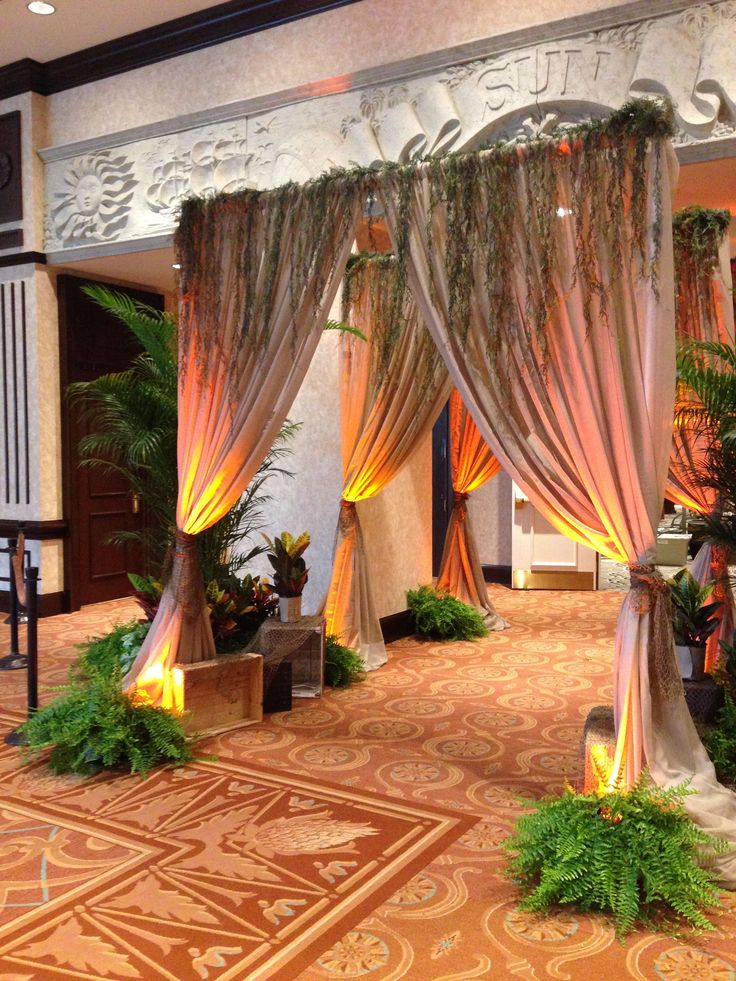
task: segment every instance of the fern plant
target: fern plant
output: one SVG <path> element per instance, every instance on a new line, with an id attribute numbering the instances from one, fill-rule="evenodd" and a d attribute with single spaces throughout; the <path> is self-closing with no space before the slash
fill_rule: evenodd
<path id="1" fill-rule="evenodd" d="M 717 775 L 720 781 L 732 785 L 736 785 L 736 703 L 729 690 L 724 687 L 724 703 L 716 716 L 712 727 L 703 733 L 703 742 L 716 770 Z"/>
<path id="2" fill-rule="evenodd" d="M 534 811 L 519 818 L 513 836 L 503 844 L 512 854 L 507 873 L 519 883 L 525 895 L 520 908 L 541 913 L 556 904 L 573 904 L 583 912 L 596 911 L 612 914 L 619 937 L 628 934 L 639 920 L 654 928 L 674 919 L 700 929 L 713 929 L 704 909 L 719 905 L 719 895 L 712 872 L 699 864 L 728 849 L 728 844 L 701 831 L 687 816 L 682 801 L 691 792 L 686 783 L 670 789 L 656 788 L 645 774 L 629 792 L 580 795 L 569 789 L 560 797 L 533 803 Z"/>
<path id="3" fill-rule="evenodd" d="M 87 677 L 80 672 L 65 689 L 65 693 L 37 712 L 22 726 L 29 755 L 50 750 L 49 764 L 56 773 L 72 772 L 81 775 L 91 775 L 102 769 L 128 768 L 132 773 L 146 774 L 153 768 L 164 763 L 183 764 L 193 759 L 190 743 L 185 733 L 180 716 L 159 707 L 154 707 L 138 697 L 125 694 L 122 689 L 122 670 L 119 663 L 106 670 L 89 666 Z"/>
<path id="4" fill-rule="evenodd" d="M 416 632 L 421 635 L 432 639 L 445 640 L 469 640 L 486 636 L 488 631 L 479 612 L 475 608 L 464 603 L 449 593 L 429 585 L 425 585 L 407 592 L 407 604 L 414 621 Z"/>
<path id="5" fill-rule="evenodd" d="M 364 680 L 365 674 L 365 669 L 362 659 L 357 651 L 342 644 L 338 636 L 329 633 L 326 638 L 325 655 L 325 681 L 328 686 L 335 688 L 345 688 L 354 682 Z"/>
<path id="6" fill-rule="evenodd" d="M 150 622 L 132 621 L 115 626 L 107 635 L 92 638 L 76 647 L 80 652 L 80 657 L 73 669 L 74 674 L 85 678 L 95 671 L 107 675 L 120 666 L 123 677 L 128 672 L 136 657 L 150 628 Z"/>

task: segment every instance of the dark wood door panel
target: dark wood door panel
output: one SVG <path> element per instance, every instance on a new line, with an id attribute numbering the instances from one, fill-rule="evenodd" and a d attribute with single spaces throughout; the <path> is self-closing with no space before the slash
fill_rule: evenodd
<path id="1" fill-rule="evenodd" d="M 69 536 L 65 556 L 65 578 L 71 608 L 124 596 L 130 591 L 127 572 L 143 572 L 144 557 L 132 543 L 113 543 L 108 539 L 117 532 L 137 530 L 141 527 L 141 515 L 134 512 L 131 491 L 122 475 L 95 467 L 80 465 L 78 443 L 89 431 L 89 417 L 63 395 L 62 414 L 65 513 L 69 526 Z M 82 292 L 82 286 L 90 280 L 63 275 L 58 280 L 62 391 L 72 382 L 91 380 L 105 374 L 127 368 L 139 350 L 132 335 L 124 325 L 107 314 Z M 158 309 L 163 309 L 163 296 L 115 286 L 121 291 Z"/>

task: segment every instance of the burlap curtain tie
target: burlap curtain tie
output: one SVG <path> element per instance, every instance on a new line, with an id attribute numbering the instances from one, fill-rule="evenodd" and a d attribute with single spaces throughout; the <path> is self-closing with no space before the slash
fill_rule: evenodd
<path id="1" fill-rule="evenodd" d="M 650 685 L 658 690 L 664 702 L 674 702 L 683 695 L 683 686 L 675 655 L 672 627 L 672 606 L 669 587 L 655 565 L 631 564 L 629 568 L 630 574 L 630 587 L 635 597 L 634 608 L 639 614 L 650 614 L 650 634 L 648 656 Z"/>
<path id="2" fill-rule="evenodd" d="M 342 499 L 340 505 L 339 528 L 340 532 L 345 535 L 355 526 L 357 519 L 356 503 Z"/>
<path id="3" fill-rule="evenodd" d="M 178 529 L 175 536 L 174 557 L 172 572 L 172 585 L 176 601 L 182 609 L 185 619 L 191 622 L 199 616 L 202 606 L 202 581 L 198 555 L 196 547 L 196 536 Z"/>
<path id="4" fill-rule="evenodd" d="M 453 491 L 453 510 L 458 511 L 458 521 L 464 521 L 467 514 L 467 501 L 469 497 L 468 493 Z"/>

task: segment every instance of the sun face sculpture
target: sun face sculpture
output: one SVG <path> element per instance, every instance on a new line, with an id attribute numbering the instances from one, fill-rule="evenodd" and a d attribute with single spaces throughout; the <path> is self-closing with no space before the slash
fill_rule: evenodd
<path id="1" fill-rule="evenodd" d="M 52 218 L 55 233 L 65 246 L 90 241 L 104 241 L 116 238 L 127 223 L 134 189 L 138 182 L 132 175 L 133 163 L 124 156 L 108 151 L 102 151 L 97 154 L 76 158 L 65 174 L 64 183 L 65 189 L 53 195 L 58 203 L 52 208 Z"/>

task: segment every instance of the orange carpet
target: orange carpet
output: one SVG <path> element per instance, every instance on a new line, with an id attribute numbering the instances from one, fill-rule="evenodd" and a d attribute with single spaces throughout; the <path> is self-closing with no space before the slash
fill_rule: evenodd
<path id="1" fill-rule="evenodd" d="M 23 814 L 43 827 L 29 833 L 28 868 L 45 860 L 48 900 L 37 872 L 30 890 L 2 902 L 40 902 L 0 927 L 0 981 L 65 977 L 114 979 L 135 976 L 92 964 L 56 966 L 47 951 L 57 924 L 54 901 L 70 912 L 71 932 L 56 937 L 54 949 L 125 953 L 144 979 L 248 979 L 264 976 L 241 966 L 250 934 L 239 922 L 257 923 L 270 937 L 305 913 L 306 928 L 296 927 L 288 968 L 273 967 L 269 977 L 282 981 L 298 970 L 301 981 L 364 977 L 374 981 L 472 981 L 480 978 L 579 981 L 662 979 L 669 981 L 736 981 L 736 896 L 725 894 L 715 933 L 681 939 L 641 931 L 619 944 L 607 919 L 564 911 L 543 920 L 516 911 L 517 891 L 503 875 L 505 857 L 499 847 L 523 807 L 518 796 L 555 791 L 579 773 L 578 743 L 588 709 L 611 700 L 612 637 L 621 593 L 517 593 L 496 589 L 492 598 L 513 628 L 478 643 L 435 644 L 409 640 L 392 645 L 389 664 L 359 686 L 295 704 L 294 711 L 269 717 L 263 724 L 209 740 L 201 749 L 218 755 L 218 762 L 155 775 L 147 784 L 120 777 L 82 785 L 16 771 L 10 755 L 1 787 L 13 786 L 6 822 Z M 230 895 L 240 889 L 205 856 L 202 867 L 187 866 L 186 847 L 249 855 L 251 861 L 299 875 L 316 856 L 263 855 L 257 848 L 261 828 L 268 849 L 283 839 L 264 810 L 251 812 L 234 831 L 201 833 L 206 823 L 249 808 L 248 794 L 275 794 L 282 788 L 279 818 L 311 813 L 288 810 L 291 797 L 313 799 L 318 813 L 349 808 L 350 795 L 382 794 L 344 820 L 359 825 L 393 819 L 387 798 L 399 807 L 423 809 L 439 837 L 448 812 L 469 821 L 455 841 L 435 841 L 422 868 L 396 870 L 394 893 L 381 902 L 382 879 L 362 906 L 364 918 L 338 936 L 339 923 L 320 924 L 321 914 L 303 882 L 307 904 L 272 926 L 261 916 L 244 917 Z M 43 683 L 58 683 L 72 643 L 132 608 L 112 605 L 42 623 Z M 183 908 L 204 907 L 218 922 L 180 921 L 133 906 L 179 890 L 187 893 Z M 203 814 L 178 795 L 218 779 L 222 788 L 243 780 L 225 775 L 254 765 L 246 780 L 260 790 L 233 789 L 235 803 L 204 797 Z M 0 675 L 2 707 L 18 712 L 23 677 Z M 257 894 L 242 904 L 251 912 L 275 906 L 270 889 L 252 881 L 241 887 Z M 362 834 L 352 840 L 360 861 L 370 860 L 380 835 Z M 318 875 L 343 854 L 326 855 L 310 884 L 338 889 Z M 188 973 L 166 973 L 183 951 L 191 960 Z M 57 825 L 65 830 L 64 847 L 48 837 Z M 0 866 L 13 861 L 0 837 Z M 179 856 L 185 865 L 173 875 L 166 865 Z M 296 788 L 299 779 L 315 789 L 303 794 Z M 150 959 L 146 970 L 134 958 L 141 953 Z M 217 934 L 229 938 L 207 946 L 206 939 Z M 330 799 L 323 780 L 339 786 Z M 73 880 L 81 868 L 88 869 L 84 883 Z M 112 796 L 93 806 L 88 801 L 109 792 Z M 327 919 L 335 913 L 334 899 L 325 906 Z M 185 836 L 194 828 L 201 835 L 198 843 Z M 171 954 L 155 946 L 172 941 Z M 114 883 L 129 882 L 127 894 Z M 149 803 L 161 800 L 162 814 Z"/>

